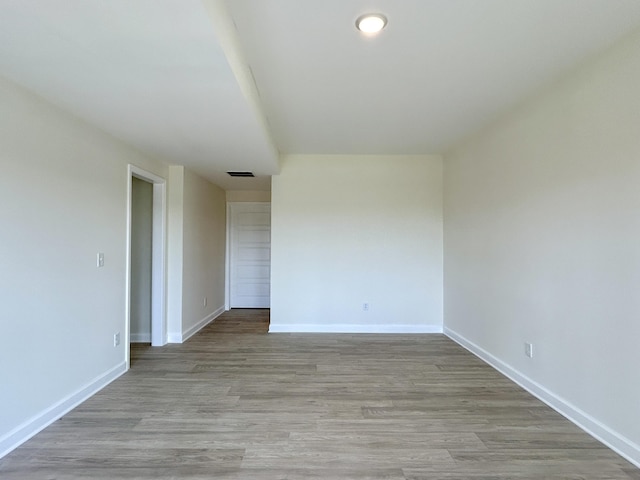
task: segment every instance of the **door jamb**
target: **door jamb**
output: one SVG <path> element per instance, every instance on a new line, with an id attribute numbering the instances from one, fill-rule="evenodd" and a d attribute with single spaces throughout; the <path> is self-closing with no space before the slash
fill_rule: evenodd
<path id="1" fill-rule="evenodd" d="M 130 312 L 131 290 L 131 239 L 132 181 L 133 177 L 152 183 L 153 189 L 152 214 L 152 268 L 151 317 L 151 346 L 161 346 L 167 344 L 166 299 L 166 215 L 167 210 L 166 187 L 166 179 L 129 163 L 127 177 L 127 213 L 126 278 L 126 315 L 125 346 L 127 370 L 130 365 Z"/>
<path id="2" fill-rule="evenodd" d="M 233 209 L 234 202 L 227 202 L 226 209 L 226 236 L 225 269 L 225 311 L 230 311 L 230 293 L 231 257 L 231 226 L 232 228 L 231 220 Z"/>

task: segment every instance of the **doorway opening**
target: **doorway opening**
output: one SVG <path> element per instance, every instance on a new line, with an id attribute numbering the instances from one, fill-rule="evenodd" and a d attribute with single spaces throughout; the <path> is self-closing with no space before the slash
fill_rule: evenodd
<path id="1" fill-rule="evenodd" d="M 132 191 L 131 198 L 131 240 L 130 244 L 131 252 L 130 315 L 129 342 L 151 344 L 151 318 L 152 300 L 151 296 L 152 268 L 153 184 L 134 175 L 131 180 L 131 187 Z"/>
<path id="2" fill-rule="evenodd" d="M 128 179 L 127 263 L 127 301 L 126 322 L 127 326 L 126 357 L 127 367 L 130 367 L 130 344 L 137 342 L 151 343 L 153 347 L 167 344 L 165 305 L 166 301 L 165 289 L 166 281 L 165 267 L 166 191 L 166 179 L 129 164 Z"/>
<path id="3" fill-rule="evenodd" d="M 227 247 L 226 298 L 225 304 L 226 310 L 237 308 L 249 308 L 268 309 L 270 305 L 270 272 L 271 250 L 271 204 L 267 202 L 229 202 L 228 206 L 227 223 Z"/>

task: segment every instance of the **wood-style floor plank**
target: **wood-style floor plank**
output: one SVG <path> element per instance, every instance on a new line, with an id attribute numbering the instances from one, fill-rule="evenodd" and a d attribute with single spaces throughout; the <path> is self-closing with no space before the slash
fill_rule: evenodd
<path id="1" fill-rule="evenodd" d="M 1 479 L 172 479 L 275 480 L 338 479 L 343 480 L 580 479 L 639 480 L 640 471 L 443 335 L 267 334 L 269 322 L 267 310 L 231 310 L 184 344 L 155 348 L 140 344 L 132 346 L 132 367 L 129 372 L 0 461 Z"/>

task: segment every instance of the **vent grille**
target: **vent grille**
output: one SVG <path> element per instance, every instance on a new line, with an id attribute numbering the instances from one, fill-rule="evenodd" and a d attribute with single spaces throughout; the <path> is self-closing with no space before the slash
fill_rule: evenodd
<path id="1" fill-rule="evenodd" d="M 252 172 L 242 171 L 231 171 L 227 172 L 229 176 L 234 177 L 254 177 L 254 175 Z"/>

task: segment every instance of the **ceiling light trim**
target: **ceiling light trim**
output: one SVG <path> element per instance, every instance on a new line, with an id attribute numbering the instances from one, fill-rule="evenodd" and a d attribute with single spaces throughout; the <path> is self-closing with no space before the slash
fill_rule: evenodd
<path id="1" fill-rule="evenodd" d="M 356 20 L 355 25 L 357 30 L 367 35 L 375 35 L 382 31 L 386 26 L 388 22 L 387 17 L 380 13 L 369 13 L 359 16 Z"/>

